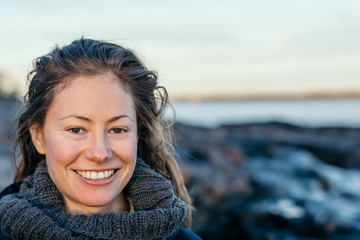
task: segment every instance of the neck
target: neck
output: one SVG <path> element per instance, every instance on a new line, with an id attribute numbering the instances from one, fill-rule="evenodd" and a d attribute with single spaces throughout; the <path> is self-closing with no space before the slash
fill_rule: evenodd
<path id="1" fill-rule="evenodd" d="M 125 198 L 123 194 L 122 193 L 119 197 L 112 202 L 103 206 L 90 206 L 81 204 L 77 204 L 72 201 L 67 200 L 69 199 L 64 198 L 65 208 L 66 212 L 67 212 L 72 215 L 77 215 L 81 214 L 89 216 L 95 214 L 117 213 L 122 212 L 130 212 L 130 205 L 128 201 Z"/>

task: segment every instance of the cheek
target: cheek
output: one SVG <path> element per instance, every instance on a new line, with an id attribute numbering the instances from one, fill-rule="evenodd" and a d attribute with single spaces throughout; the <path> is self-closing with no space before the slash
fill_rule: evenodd
<path id="1" fill-rule="evenodd" d="M 135 162 L 137 157 L 137 143 L 136 139 L 132 139 L 131 141 L 127 141 L 120 144 L 116 144 L 116 146 L 113 146 L 112 149 L 113 149 L 115 154 L 122 159 L 122 161 L 129 163 Z"/>
<path id="2" fill-rule="evenodd" d="M 76 142 L 75 144 L 68 141 L 63 141 L 65 140 L 57 139 L 59 140 L 54 140 L 49 142 L 46 147 L 46 158 L 47 162 L 52 162 L 55 164 L 69 164 L 73 162 L 76 158 L 76 157 L 79 153 L 79 146 L 77 146 Z"/>
<path id="3" fill-rule="evenodd" d="M 46 146 L 46 163 L 48 168 L 49 174 L 52 180 L 59 190 L 64 190 L 63 186 L 65 186 L 65 179 L 67 179 L 69 173 L 67 167 L 73 163 L 78 158 L 80 150 L 78 144 L 71 144 L 67 141 L 63 141 L 58 139 L 59 140 L 48 141 L 48 144 Z"/>
<path id="4" fill-rule="evenodd" d="M 137 157 L 137 141 L 134 141 L 130 143 L 127 147 L 126 153 L 128 156 L 129 161 L 135 161 Z"/>

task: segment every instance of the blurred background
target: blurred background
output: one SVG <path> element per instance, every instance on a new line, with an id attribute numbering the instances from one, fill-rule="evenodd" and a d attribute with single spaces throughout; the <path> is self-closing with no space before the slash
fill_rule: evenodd
<path id="1" fill-rule="evenodd" d="M 306 0 L 202 1 L 152 1 L 78 0 L 74 1 L 17 0 L 0 2 L 0 190 L 12 182 L 13 170 L 9 161 L 9 138 L 13 134 L 14 118 L 21 105 L 21 98 L 26 88 L 26 75 L 31 70 L 34 59 L 49 52 L 56 44 L 62 46 L 81 36 L 115 42 L 136 51 L 149 68 L 158 72 L 160 84 L 167 88 L 176 116 L 174 130 L 179 161 L 196 208 L 192 229 L 205 239 L 357 239 L 360 233 L 360 55 L 360 2 L 353 0 Z M 174 113 L 170 108 L 166 118 L 173 119 Z"/>

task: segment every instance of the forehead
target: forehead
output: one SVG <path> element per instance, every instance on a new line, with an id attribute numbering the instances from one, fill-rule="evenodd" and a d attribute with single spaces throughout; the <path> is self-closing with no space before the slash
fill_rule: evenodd
<path id="1" fill-rule="evenodd" d="M 106 73 L 89 76 L 78 76 L 68 77 L 66 80 L 66 84 L 55 94 L 53 102 L 48 111 L 67 112 L 72 112 L 75 114 L 83 113 L 84 114 L 107 114 L 109 115 L 117 113 L 124 113 L 133 115 L 135 114 L 135 110 L 133 98 L 120 79 L 112 73 Z"/>

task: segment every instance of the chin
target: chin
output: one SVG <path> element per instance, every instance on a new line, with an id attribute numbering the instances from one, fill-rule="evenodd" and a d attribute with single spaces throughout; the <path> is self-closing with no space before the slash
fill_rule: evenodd
<path id="1" fill-rule="evenodd" d="M 83 206 L 94 207 L 106 207 L 111 205 L 115 203 L 115 202 L 114 198 L 107 197 L 101 196 L 93 196 L 95 197 L 85 198 L 80 198 L 79 200 L 80 204 L 85 205 Z"/>

